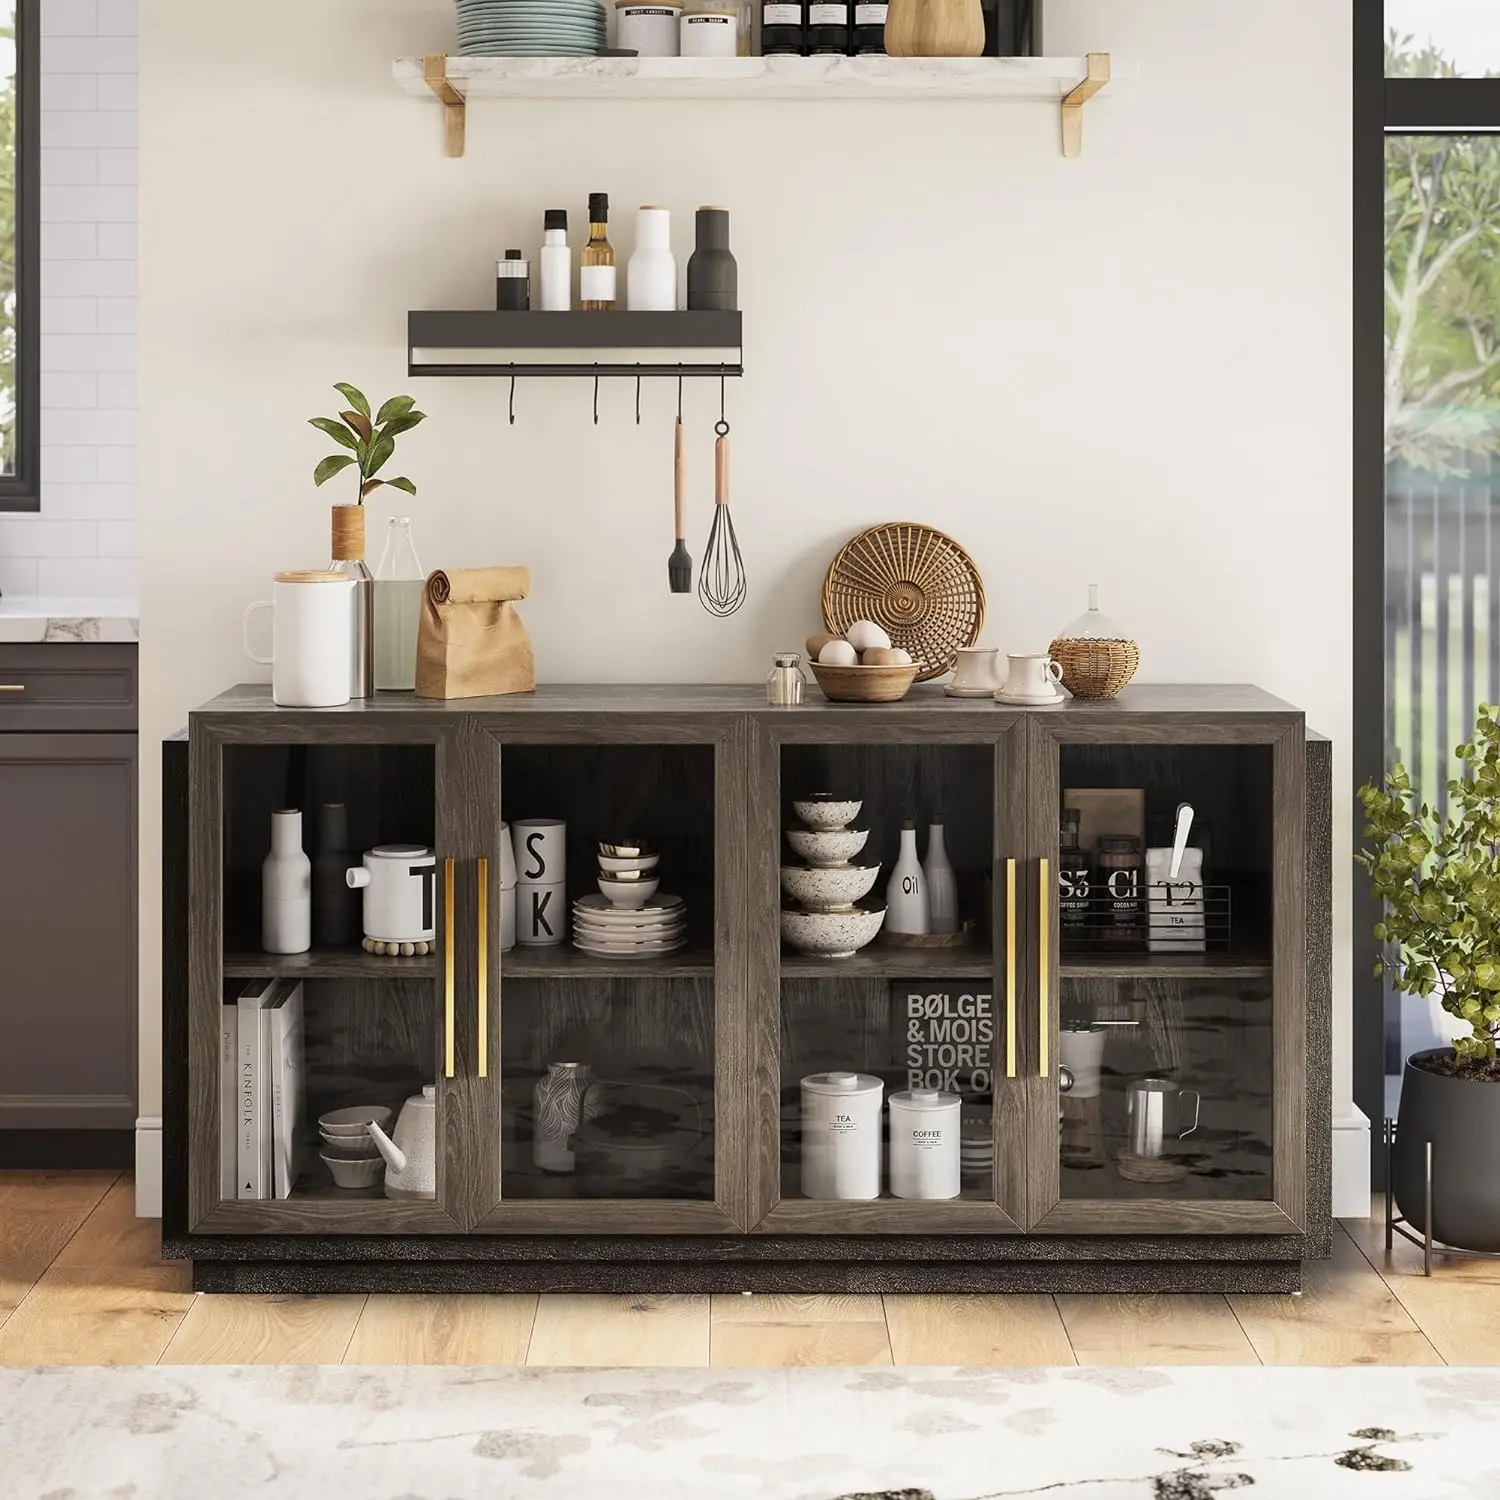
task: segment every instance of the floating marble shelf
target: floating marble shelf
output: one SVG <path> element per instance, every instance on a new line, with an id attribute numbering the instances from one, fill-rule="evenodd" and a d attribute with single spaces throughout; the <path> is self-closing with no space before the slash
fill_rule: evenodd
<path id="1" fill-rule="evenodd" d="M 464 155 L 466 105 L 470 99 L 583 100 L 739 100 L 747 102 L 793 100 L 1025 100 L 1060 107 L 1064 156 L 1078 156 L 1082 148 L 1082 106 L 1112 80 L 1110 54 L 1096 52 L 1085 57 L 969 58 L 894 58 L 882 56 L 763 57 L 724 59 L 608 57 L 543 58 L 446 56 L 438 54 L 395 61 L 394 79 L 407 93 L 444 104 L 446 154 Z"/>

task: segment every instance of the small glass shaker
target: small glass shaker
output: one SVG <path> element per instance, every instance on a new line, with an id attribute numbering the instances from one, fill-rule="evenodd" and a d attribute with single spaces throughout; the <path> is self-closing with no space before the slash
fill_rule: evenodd
<path id="1" fill-rule="evenodd" d="M 774 658 L 774 666 L 767 679 L 767 701 L 770 706 L 796 706 L 804 703 L 805 679 L 800 666 L 800 656 L 796 653 L 777 653 Z"/>

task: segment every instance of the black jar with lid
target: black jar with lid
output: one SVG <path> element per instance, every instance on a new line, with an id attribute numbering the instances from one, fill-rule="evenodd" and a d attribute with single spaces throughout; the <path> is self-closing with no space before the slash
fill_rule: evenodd
<path id="1" fill-rule="evenodd" d="M 519 249 L 507 249 L 503 260 L 497 263 L 497 311 L 529 311 L 529 265 Z"/>
<path id="2" fill-rule="evenodd" d="M 1098 880 L 1102 887 L 1101 900 L 1106 910 L 1102 930 L 1107 941 L 1116 946 L 1127 947 L 1144 946 L 1145 936 L 1144 857 L 1140 838 L 1133 836 L 1107 836 L 1099 838 L 1096 862 Z"/>

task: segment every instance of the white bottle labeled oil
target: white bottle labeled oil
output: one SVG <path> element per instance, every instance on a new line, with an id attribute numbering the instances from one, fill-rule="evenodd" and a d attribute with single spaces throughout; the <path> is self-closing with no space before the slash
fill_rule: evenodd
<path id="1" fill-rule="evenodd" d="M 959 921 L 956 876 L 946 851 L 944 826 L 940 821 L 929 825 L 927 856 L 923 866 L 929 907 L 930 931 L 935 934 L 956 933 L 959 929 Z"/>
<path id="2" fill-rule="evenodd" d="M 887 914 L 885 927 L 888 932 L 911 935 L 927 935 L 931 930 L 931 913 L 926 883 L 917 849 L 915 822 L 908 821 L 903 824 L 899 854 L 887 886 Z"/>

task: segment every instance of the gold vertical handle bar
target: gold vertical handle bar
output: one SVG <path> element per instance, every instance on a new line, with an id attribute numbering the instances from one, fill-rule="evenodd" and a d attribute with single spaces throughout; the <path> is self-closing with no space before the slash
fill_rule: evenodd
<path id="1" fill-rule="evenodd" d="M 0 684 L 0 693 L 23 693 L 26 689 L 26 684 Z"/>
<path id="2" fill-rule="evenodd" d="M 1050 962 L 1051 890 L 1050 859 L 1042 858 L 1039 862 L 1039 918 L 1038 923 L 1039 945 L 1039 1075 L 1045 1079 L 1050 1074 Z"/>
<path id="3" fill-rule="evenodd" d="M 445 960 L 444 1011 L 444 1076 L 450 1079 L 455 1076 L 455 946 L 454 942 L 455 860 L 447 857 L 444 862 L 444 942 Z"/>
<path id="4" fill-rule="evenodd" d="M 478 964 L 477 995 L 478 1034 L 477 1038 L 478 1078 L 486 1079 L 488 1068 L 488 1000 L 487 989 L 488 965 L 488 858 L 480 857 L 477 861 L 477 958 Z"/>
<path id="5" fill-rule="evenodd" d="M 1012 1079 L 1017 1076 L 1016 1049 L 1016 963 L 1017 953 L 1016 930 L 1016 860 L 1012 858 L 1006 860 L 1006 945 L 1005 968 L 1006 1000 L 1006 1077 Z"/>

